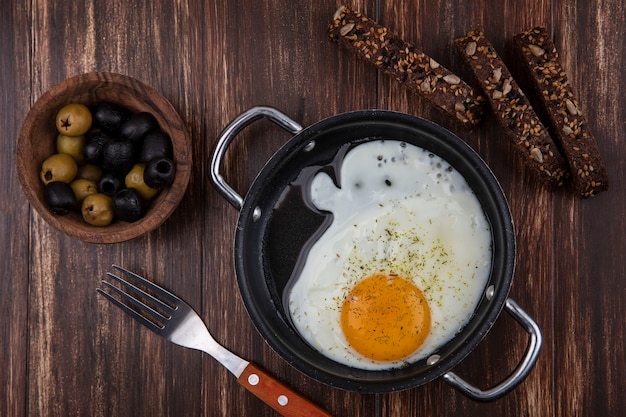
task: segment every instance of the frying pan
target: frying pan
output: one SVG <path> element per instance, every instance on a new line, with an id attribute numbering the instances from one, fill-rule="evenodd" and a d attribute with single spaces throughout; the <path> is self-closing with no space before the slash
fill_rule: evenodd
<path id="1" fill-rule="evenodd" d="M 458 137 L 442 127 L 424 119 L 406 114 L 382 110 L 362 110 L 335 115 L 304 128 L 281 112 L 271 107 L 254 107 L 238 116 L 221 133 L 212 155 L 210 171 L 211 181 L 224 198 L 239 211 L 234 244 L 234 260 L 238 285 L 246 308 L 256 328 L 272 348 L 287 362 L 306 375 L 334 387 L 354 391 L 376 393 L 404 390 L 419 386 L 440 377 L 473 400 L 488 401 L 501 397 L 521 383 L 534 366 L 541 348 L 542 334 L 534 320 L 508 296 L 514 271 L 515 259 L 515 235 L 508 203 L 494 175 L 477 153 Z M 304 170 L 313 170 L 328 165 L 342 148 L 374 139 L 389 139 L 404 141 L 431 151 L 446 160 L 463 175 L 481 203 L 492 230 L 492 264 L 489 279 L 482 298 L 468 323 L 450 341 L 428 357 L 402 368 L 387 370 L 362 370 L 338 363 L 321 354 L 302 339 L 292 325 L 283 302 L 283 294 L 289 278 L 298 265 L 300 254 L 324 223 L 324 216 L 309 209 L 303 201 L 300 179 Z M 479 389 L 450 370 L 462 360 L 475 348 L 488 332 L 503 309 L 516 319 L 529 336 L 526 352 L 514 371 L 502 382 L 488 389 Z M 232 140 L 246 127 L 259 119 L 267 119 L 295 135 L 274 154 L 260 171 L 243 198 L 220 175 L 221 163 Z"/>

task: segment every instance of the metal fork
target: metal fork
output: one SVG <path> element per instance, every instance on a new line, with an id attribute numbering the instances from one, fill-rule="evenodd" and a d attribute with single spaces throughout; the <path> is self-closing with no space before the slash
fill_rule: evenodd
<path id="1" fill-rule="evenodd" d="M 331 416 L 327 412 L 295 392 L 268 374 L 256 365 L 239 357 L 216 342 L 197 313 L 185 302 L 173 294 L 142 277 L 118 265 L 111 265 L 127 277 L 126 279 L 108 271 L 107 276 L 121 285 L 119 287 L 103 279 L 102 284 L 108 291 L 99 288 L 95 290 L 146 327 L 169 341 L 184 347 L 200 350 L 210 355 L 237 377 L 237 382 L 282 415 L 288 417 L 304 417 Z M 139 285 L 146 289 L 150 294 L 138 286 Z"/>

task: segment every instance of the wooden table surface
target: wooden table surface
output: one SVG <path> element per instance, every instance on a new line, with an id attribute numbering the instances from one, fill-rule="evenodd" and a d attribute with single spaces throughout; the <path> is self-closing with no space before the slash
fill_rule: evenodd
<path id="1" fill-rule="evenodd" d="M 472 83 L 451 41 L 475 27 L 482 27 L 513 69 L 509 43 L 514 34 L 536 25 L 546 26 L 553 37 L 582 108 L 596 136 L 610 176 L 610 191 L 586 200 L 542 188 L 516 158 L 491 114 L 472 132 L 451 123 L 421 98 L 328 41 L 327 28 L 339 3 L 335 1 L 265 0 L 256 1 L 164 0 L 58 2 L 37 0 L 3 2 L 0 34 L 0 254 L 3 276 L 0 280 L 0 416 L 273 416 L 277 414 L 243 389 L 227 371 L 205 354 L 168 344 L 109 305 L 95 290 L 111 263 L 121 263 L 167 287 L 196 308 L 219 341 L 238 354 L 257 363 L 336 416 L 618 416 L 626 410 L 623 379 L 626 369 L 625 253 L 626 107 L 624 84 L 626 61 L 626 7 L 622 0 L 465 0 L 354 0 L 347 5 L 378 20 Z M 470 400 L 440 379 L 407 391 L 387 394 L 361 394 L 332 388 L 300 374 L 273 352 L 254 328 L 238 292 L 232 257 L 237 212 L 216 191 L 209 180 L 207 162 L 219 132 L 237 115 L 255 105 L 275 106 L 305 126 L 341 112 L 367 108 L 393 109 L 430 119 L 453 131 L 478 151 L 496 174 L 510 203 L 518 243 L 517 266 L 510 295 L 540 324 L 545 342 L 536 367 L 518 388 L 497 402 L 481 403 Z M 15 169 L 16 138 L 27 111 L 46 90 L 70 76 L 91 71 L 113 71 L 134 77 L 158 89 L 178 110 L 191 133 L 194 164 L 191 182 L 183 202 L 166 223 L 152 233 L 122 244 L 99 245 L 74 240 L 52 228 L 30 207 L 21 190 Z M 525 351 L 528 338 L 515 321 L 504 313 L 483 342 L 454 370 L 483 389 L 499 382 L 515 367 Z M 240 135 L 227 154 L 223 175 L 243 194 L 264 162 L 290 135 L 268 122 L 260 122 Z"/>

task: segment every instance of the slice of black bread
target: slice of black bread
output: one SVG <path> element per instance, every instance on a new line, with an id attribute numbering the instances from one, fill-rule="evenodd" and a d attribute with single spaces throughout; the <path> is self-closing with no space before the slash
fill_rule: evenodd
<path id="1" fill-rule="evenodd" d="M 574 95 L 554 44 L 544 27 L 537 27 L 514 36 L 514 47 L 518 54 L 527 77 L 523 78 L 531 85 L 526 91 L 548 127 L 553 138 L 568 163 L 571 174 L 571 184 L 574 192 L 583 197 L 589 197 L 608 189 L 609 182 L 607 172 L 596 141 Z"/>
<path id="2" fill-rule="evenodd" d="M 511 140 L 517 153 L 531 170 L 536 174 L 537 178 L 550 188 L 562 186 L 569 172 L 567 165 L 557 148 L 548 131 L 539 119 L 527 98 L 511 75 L 509 70 L 482 31 L 478 30 L 472 30 L 465 36 L 454 40 L 461 54 L 475 76 L 507 137 Z"/>
<path id="3" fill-rule="evenodd" d="M 472 127 L 479 122 L 484 111 L 485 99 L 459 77 L 411 44 L 401 39 L 398 35 L 364 15 L 343 6 L 336 11 L 329 29 L 330 38 L 350 52 L 395 78 L 405 86 L 423 97 L 452 119 L 464 126 Z"/>

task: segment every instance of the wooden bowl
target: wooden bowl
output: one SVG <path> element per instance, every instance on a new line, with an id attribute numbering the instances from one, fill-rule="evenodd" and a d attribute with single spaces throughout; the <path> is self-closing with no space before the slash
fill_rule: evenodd
<path id="1" fill-rule="evenodd" d="M 130 240 L 153 230 L 162 224 L 177 207 L 186 191 L 190 179 L 192 164 L 192 156 L 189 135 L 180 116 L 169 102 L 157 91 L 137 80 L 115 73 L 98 72 L 79 75 L 68 79 L 54 86 L 40 97 L 28 113 L 21 128 L 18 140 L 16 154 L 16 168 L 21 185 L 30 203 L 43 218 L 56 229 L 74 238 L 93 243 L 114 243 Z M 40 179 L 41 163 L 56 151 L 56 138 L 58 133 L 56 129 L 55 118 L 58 111 L 63 105 L 74 102 L 92 106 L 102 102 L 109 102 L 120 106 L 133 113 L 145 111 L 151 113 L 157 120 L 162 130 L 169 135 L 172 141 L 176 175 L 172 185 L 161 190 L 158 196 L 151 202 L 143 218 L 131 223 L 115 220 L 109 226 L 99 227 L 90 225 L 83 220 L 80 212 L 73 212 L 62 216 L 53 214 L 44 202 L 43 193 L 44 187 Z"/>

